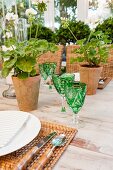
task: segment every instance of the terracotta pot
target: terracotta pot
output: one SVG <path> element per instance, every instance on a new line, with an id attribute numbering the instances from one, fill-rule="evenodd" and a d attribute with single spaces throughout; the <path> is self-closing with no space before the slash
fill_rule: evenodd
<path id="1" fill-rule="evenodd" d="M 86 83 L 87 85 L 87 93 L 85 94 L 89 95 L 93 95 L 96 94 L 96 90 L 98 86 L 98 84 L 101 72 L 102 72 L 102 67 L 92 67 L 94 68 L 90 67 L 80 66 L 80 81 Z"/>
<path id="2" fill-rule="evenodd" d="M 12 77 L 13 82 L 15 90 L 17 100 L 18 104 L 20 110 L 25 111 L 29 111 L 36 110 L 38 106 L 38 98 L 39 94 L 40 80 L 40 75 L 34 77 L 30 77 L 24 80 L 18 78 L 13 76 Z"/>

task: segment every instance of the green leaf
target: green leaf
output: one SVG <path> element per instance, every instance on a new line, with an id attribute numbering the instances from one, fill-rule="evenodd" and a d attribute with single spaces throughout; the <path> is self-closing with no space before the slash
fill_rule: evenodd
<path id="1" fill-rule="evenodd" d="M 21 72 L 23 73 L 20 73 L 16 76 L 21 79 L 25 79 L 29 77 L 29 74 L 25 72 Z"/>
<path id="2" fill-rule="evenodd" d="M 84 39 L 82 39 L 77 41 L 77 45 L 80 45 L 81 46 L 85 43 L 86 39 L 85 37 Z"/>
<path id="3" fill-rule="evenodd" d="M 35 76 L 37 73 L 35 69 L 33 69 L 30 74 L 30 76 Z"/>
<path id="4" fill-rule="evenodd" d="M 4 62 L 4 67 L 8 68 L 12 68 L 16 62 L 17 60 L 16 56 L 15 58 L 11 59 L 8 60 Z"/>
<path id="5" fill-rule="evenodd" d="M 70 60 L 70 64 L 74 64 L 72 63 L 77 62 L 77 58 L 72 57 Z"/>
<path id="6" fill-rule="evenodd" d="M 9 75 L 10 71 L 10 69 L 8 68 L 4 68 L 4 66 L 1 73 L 4 78 L 5 78 Z"/>
<path id="7" fill-rule="evenodd" d="M 96 50 L 92 48 L 90 48 L 89 53 L 89 55 L 94 56 L 96 55 Z"/>
<path id="8" fill-rule="evenodd" d="M 75 62 L 83 62 L 84 61 L 84 57 L 80 56 L 79 58 L 79 56 L 75 58 L 73 56 L 70 60 L 70 64 L 73 64 Z"/>
<path id="9" fill-rule="evenodd" d="M 55 52 L 59 49 L 58 48 L 55 44 L 51 43 L 49 43 L 49 49 L 51 52 Z"/>
<path id="10" fill-rule="evenodd" d="M 37 50 L 42 51 L 47 51 L 48 47 L 48 43 L 47 40 L 39 40 L 36 42 Z"/>
<path id="11" fill-rule="evenodd" d="M 20 59 L 16 62 L 16 66 L 21 70 L 24 72 L 26 72 L 30 73 L 31 72 L 33 67 L 35 66 L 36 62 L 36 60 L 32 58 L 26 58 L 28 59 L 23 58 L 22 60 Z"/>

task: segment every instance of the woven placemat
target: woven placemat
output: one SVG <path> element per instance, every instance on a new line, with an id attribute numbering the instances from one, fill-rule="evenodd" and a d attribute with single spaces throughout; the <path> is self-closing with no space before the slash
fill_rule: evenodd
<path id="1" fill-rule="evenodd" d="M 56 131 L 58 135 L 63 133 L 64 134 L 65 134 L 67 139 L 67 143 L 63 146 L 61 147 L 57 147 L 54 152 L 50 159 L 49 160 L 46 164 L 44 168 L 44 170 L 51 170 L 52 168 L 58 160 L 69 144 L 77 132 L 78 131 L 74 128 L 69 127 L 62 125 L 51 122 L 41 121 L 41 128 L 40 132 L 36 138 L 27 145 L 20 149 L 19 150 L 7 155 L 0 157 L 0 170 L 14 170 L 17 164 L 29 150 L 30 149 L 37 144 L 40 140 L 51 132 Z M 28 170 L 33 170 L 34 168 L 34 166 L 38 165 L 38 159 L 47 149 L 52 147 L 52 146 L 51 142 L 49 142 L 42 148 L 41 148 L 40 152 L 36 155 L 33 157 L 32 161 L 28 164 L 27 169 Z"/>

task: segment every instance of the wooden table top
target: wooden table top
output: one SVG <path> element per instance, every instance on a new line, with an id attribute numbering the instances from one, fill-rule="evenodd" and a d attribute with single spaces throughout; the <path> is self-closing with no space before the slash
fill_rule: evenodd
<path id="1" fill-rule="evenodd" d="M 85 102 L 80 112 L 79 111 L 80 118 L 84 123 L 84 127 L 78 129 L 78 132 L 74 139 L 68 147 L 62 156 L 53 169 L 56 170 L 113 170 L 113 81 L 111 81 L 104 90 L 97 90 L 97 94 L 92 96 L 86 96 Z M 61 105 L 61 98 L 59 94 L 58 94 L 54 88 L 51 92 L 47 87 L 42 86 L 40 89 L 39 104 L 37 110 L 30 112 L 35 115 L 40 119 L 42 119 L 60 123 L 65 125 L 74 126 L 70 124 L 72 121 L 72 114 L 71 110 L 67 107 L 67 113 L 60 113 Z M 2 97 L 2 92 L 9 86 L 5 85 L 2 85 L 0 81 L 0 111 L 7 110 L 19 110 L 18 108 L 16 99 L 9 99 Z"/>

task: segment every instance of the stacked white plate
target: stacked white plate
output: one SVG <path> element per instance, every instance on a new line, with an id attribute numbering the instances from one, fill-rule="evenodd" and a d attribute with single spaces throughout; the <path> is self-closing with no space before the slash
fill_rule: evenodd
<path id="1" fill-rule="evenodd" d="M 0 111 L 0 156 L 10 153 L 18 149 L 19 149 L 27 144 L 37 136 L 40 130 L 41 126 L 41 124 L 38 118 L 29 113 L 20 111 Z"/>

